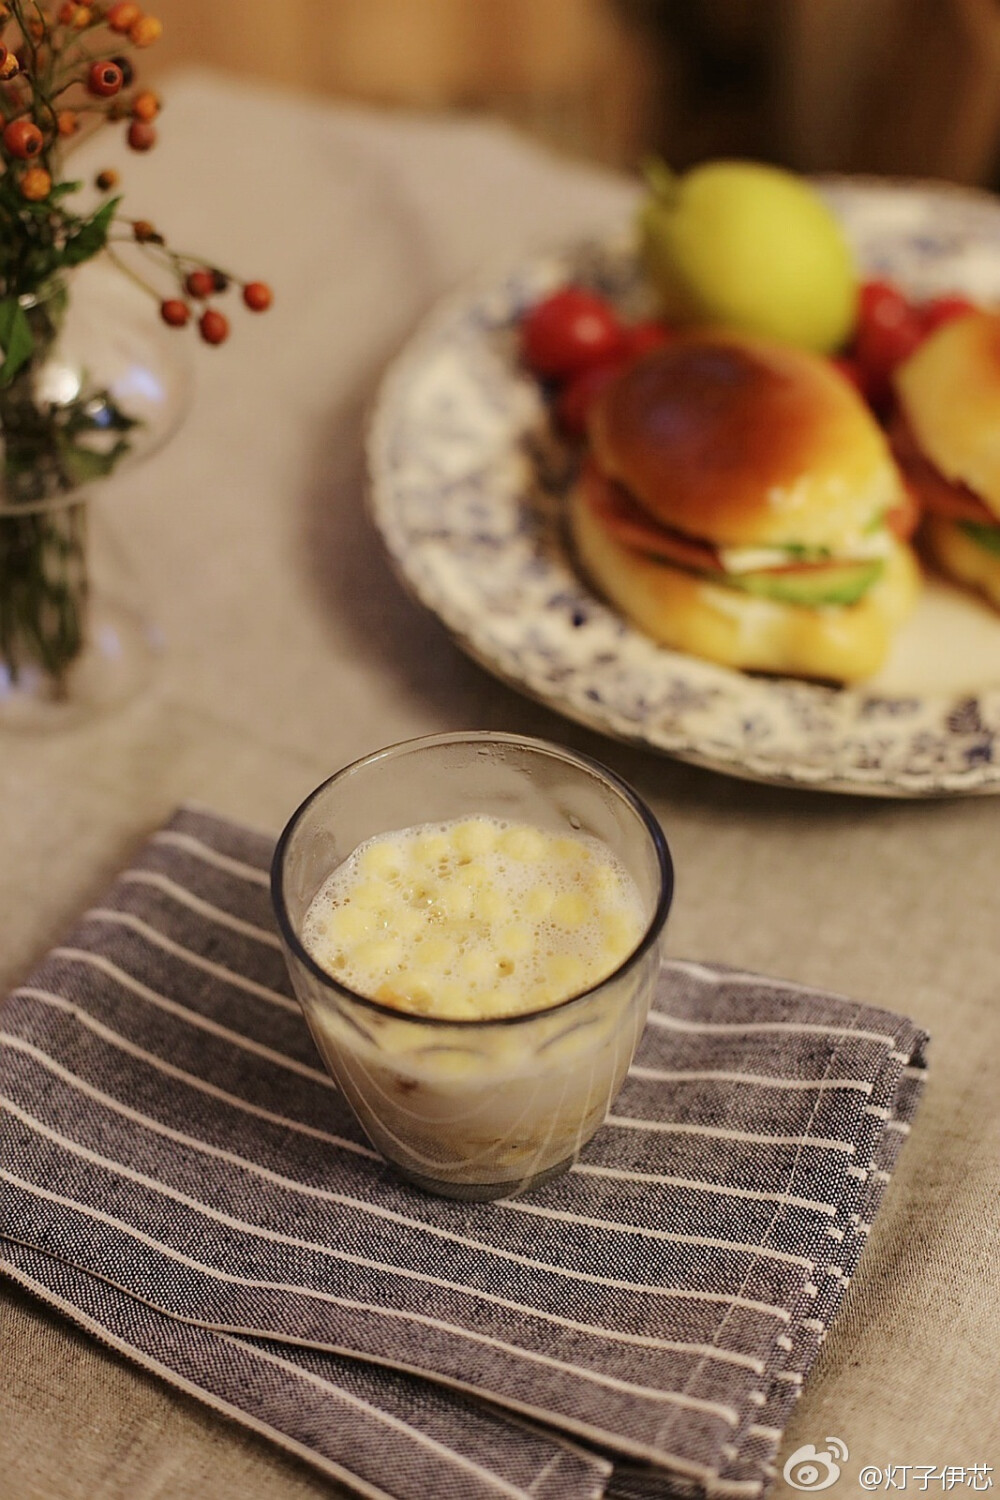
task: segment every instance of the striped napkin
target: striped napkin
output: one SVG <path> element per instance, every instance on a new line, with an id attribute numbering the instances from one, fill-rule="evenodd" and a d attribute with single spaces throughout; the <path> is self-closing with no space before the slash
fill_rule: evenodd
<path id="1" fill-rule="evenodd" d="M 474 1205 L 429 1197 L 398 1180 L 371 1148 L 320 1063 L 290 988 L 270 913 L 270 839 L 198 810 L 184 809 L 156 834 L 107 895 L 0 1010 L 0 1270 L 110 1346 L 371 1497 L 566 1500 L 603 1496 L 759 1496 L 767 1488 L 784 1425 L 851 1277 L 913 1115 L 924 1078 L 925 1035 L 901 1017 L 762 977 L 679 960 L 667 963 L 635 1064 L 609 1119 L 572 1171 L 521 1198 Z"/>

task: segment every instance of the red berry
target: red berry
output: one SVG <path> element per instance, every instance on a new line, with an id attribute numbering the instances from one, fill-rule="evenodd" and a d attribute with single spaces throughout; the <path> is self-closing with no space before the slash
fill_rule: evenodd
<path id="1" fill-rule="evenodd" d="M 141 13 L 140 6 L 130 0 L 118 0 L 118 3 L 113 4 L 107 14 L 106 19 L 107 24 L 111 30 L 122 33 L 128 32 L 131 27 L 140 17 Z"/>
<path id="2" fill-rule="evenodd" d="M 177 298 L 165 299 L 161 304 L 160 309 L 161 316 L 164 322 L 173 327 L 182 327 L 189 321 L 190 310 L 185 302 Z"/>
<path id="3" fill-rule="evenodd" d="M 211 271 L 206 269 L 197 269 L 188 273 L 185 279 L 185 286 L 189 294 L 195 298 L 202 299 L 209 297 L 215 289 L 214 277 Z"/>
<path id="4" fill-rule="evenodd" d="M 95 61 L 90 67 L 87 77 L 87 88 L 90 93 L 99 97 L 111 97 L 120 91 L 124 82 L 122 70 L 116 63 L 109 60 Z"/>
<path id="5" fill-rule="evenodd" d="M 214 345 L 221 344 L 229 335 L 229 322 L 223 314 L 213 309 L 209 309 L 202 314 L 199 320 L 199 329 L 201 337 L 206 342 Z"/>
<path id="6" fill-rule="evenodd" d="M 133 22 L 128 31 L 129 38 L 136 47 L 146 47 L 156 42 L 162 34 L 163 28 L 162 23 L 158 18 L 143 15 Z"/>
<path id="7" fill-rule="evenodd" d="M 132 102 L 132 113 L 135 118 L 144 122 L 149 123 L 156 117 L 160 110 L 160 102 L 156 94 L 149 90 L 145 90 L 136 95 Z"/>
<path id="8" fill-rule="evenodd" d="M 266 283 L 255 281 L 245 285 L 243 289 L 243 301 L 248 308 L 255 312 L 261 312 L 266 310 L 272 305 L 273 297 L 271 289 Z"/>
<path id="9" fill-rule="evenodd" d="M 27 169 L 23 174 L 18 184 L 21 194 L 30 201 L 39 202 L 47 198 L 52 188 L 52 179 L 48 171 L 38 165 Z"/>
<path id="10" fill-rule="evenodd" d="M 624 328 L 624 353 L 629 360 L 635 360 L 669 342 L 674 336 L 672 331 L 663 323 L 657 320 L 646 320 Z"/>
<path id="11" fill-rule="evenodd" d="M 38 155 L 44 147 L 44 137 L 38 126 L 25 118 L 20 118 L 11 122 L 4 128 L 2 138 L 4 147 L 11 155 L 21 159 L 29 159 Z"/>
<path id="12" fill-rule="evenodd" d="M 929 333 L 955 318 L 977 310 L 977 305 L 970 299 L 960 294 L 946 294 L 930 299 L 919 307 L 919 313 L 925 332 Z"/>
<path id="13" fill-rule="evenodd" d="M 576 439 L 582 438 L 586 432 L 589 413 L 598 394 L 624 367 L 621 359 L 598 365 L 593 365 L 579 372 L 568 380 L 556 398 L 555 411 L 558 425 L 566 436 Z"/>
<path id="14" fill-rule="evenodd" d="M 543 377 L 564 378 L 590 366 L 608 361 L 620 353 L 623 337 L 620 323 L 610 304 L 598 295 L 577 287 L 567 287 L 544 299 L 527 312 L 521 324 L 521 348 L 524 361 L 533 372 Z"/>
<path id="15" fill-rule="evenodd" d="M 136 151 L 145 151 L 150 149 L 155 145 L 157 138 L 156 127 L 151 123 L 138 119 L 133 119 L 127 133 L 127 141 L 129 146 Z"/>

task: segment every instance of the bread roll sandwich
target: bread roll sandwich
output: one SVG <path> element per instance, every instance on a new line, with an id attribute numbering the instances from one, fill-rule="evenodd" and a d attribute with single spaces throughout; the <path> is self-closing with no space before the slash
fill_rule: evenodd
<path id="1" fill-rule="evenodd" d="M 866 678 L 880 668 L 896 628 L 914 604 L 920 578 L 913 554 L 893 528 L 907 533 L 908 497 L 882 431 L 855 389 L 827 360 L 801 350 L 741 335 L 698 333 L 683 336 L 640 361 L 603 387 L 589 413 L 589 454 L 570 499 L 569 526 L 580 564 L 597 588 L 638 628 L 667 646 L 738 668 L 846 682 Z"/>
<path id="2" fill-rule="evenodd" d="M 985 595 L 995 607 L 1000 608 L 1000 315 L 975 311 L 945 324 L 929 336 L 895 374 L 899 413 L 892 435 L 897 457 L 918 495 L 924 515 L 919 534 L 922 547 L 943 573 Z"/>

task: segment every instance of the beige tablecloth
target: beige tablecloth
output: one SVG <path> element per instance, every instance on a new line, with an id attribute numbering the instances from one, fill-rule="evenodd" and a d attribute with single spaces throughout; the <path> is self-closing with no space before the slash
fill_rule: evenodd
<path id="1" fill-rule="evenodd" d="M 187 799 L 274 831 L 316 782 L 353 757 L 405 736 L 458 727 L 502 727 L 557 739 L 604 759 L 636 784 L 661 816 L 679 871 L 669 950 L 810 982 L 913 1015 L 934 1037 L 928 1093 L 864 1261 L 787 1434 L 782 1456 L 835 1434 L 851 1451 L 834 1494 L 858 1494 L 862 1465 L 994 1466 L 1000 1487 L 1000 1264 L 995 1233 L 1000 1202 L 1000 1094 L 991 1066 L 1000 1045 L 1000 799 L 904 803 L 798 793 L 737 782 L 613 744 L 526 701 L 471 664 L 393 579 L 362 511 L 362 419 L 382 369 L 435 298 L 488 261 L 620 223 L 632 190 L 619 180 L 541 155 L 501 128 L 329 107 L 189 74 L 168 86 L 161 147 L 147 158 L 122 159 L 130 210 L 160 222 L 175 241 L 275 284 L 277 305 L 265 319 L 239 318 L 228 346 L 196 351 L 194 405 L 180 436 L 132 477 L 114 480 L 111 510 L 143 573 L 168 645 L 155 687 L 115 715 L 45 740 L 6 737 L 0 745 L 0 902 L 4 930 L 0 988 L 16 984 L 174 805 Z M 238 1500 L 332 1494 L 329 1481 L 130 1367 L 5 1286 L 0 1303 L 0 1491 L 7 1500 Z M 945 1481 L 898 1471 L 896 1486 L 941 1493 Z"/>

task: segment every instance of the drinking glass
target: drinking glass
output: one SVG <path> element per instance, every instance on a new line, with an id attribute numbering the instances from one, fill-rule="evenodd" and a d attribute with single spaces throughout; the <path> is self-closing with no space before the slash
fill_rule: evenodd
<path id="1" fill-rule="evenodd" d="M 277 845 L 272 868 L 272 896 L 292 983 L 321 1056 L 373 1144 L 410 1182 L 432 1192 L 470 1201 L 520 1193 L 568 1168 L 602 1123 L 627 1073 L 646 1018 L 660 962 L 662 935 L 672 898 L 673 868 L 666 840 L 654 815 L 627 783 L 595 761 L 545 741 L 491 732 L 439 734 L 391 746 L 346 767 L 319 786 L 293 814 Z M 303 919 L 322 884 L 358 846 L 374 837 L 422 825 L 483 816 L 598 841 L 622 864 L 638 888 L 645 926 L 636 947 L 612 973 L 589 988 L 546 1008 L 494 1019 L 450 1019 L 404 1012 L 353 991 L 317 963 L 302 943 Z"/>

